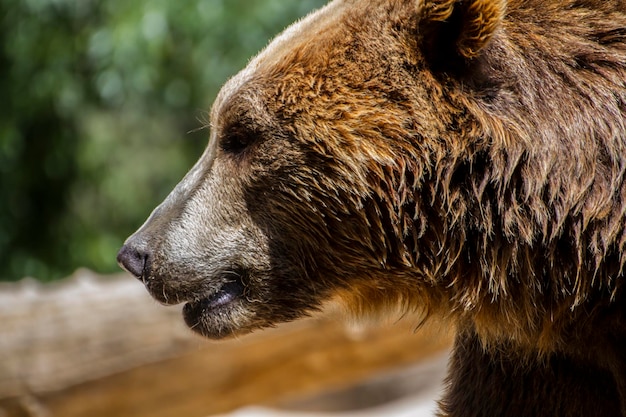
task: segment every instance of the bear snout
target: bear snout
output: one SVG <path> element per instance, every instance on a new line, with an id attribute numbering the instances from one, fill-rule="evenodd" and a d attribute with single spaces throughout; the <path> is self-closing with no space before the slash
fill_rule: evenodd
<path id="1" fill-rule="evenodd" d="M 129 272 L 137 278 L 142 279 L 149 274 L 149 265 L 150 256 L 147 250 L 129 242 L 123 245 L 123 246 L 118 253 L 117 258 L 118 264 L 124 269 Z"/>

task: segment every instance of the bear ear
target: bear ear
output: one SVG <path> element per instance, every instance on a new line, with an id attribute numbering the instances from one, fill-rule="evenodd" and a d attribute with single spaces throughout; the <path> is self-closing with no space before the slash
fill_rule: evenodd
<path id="1" fill-rule="evenodd" d="M 444 71 L 451 70 L 464 62 L 477 58 L 488 44 L 503 18 L 506 6 L 506 0 L 422 0 L 421 13 L 419 17 L 418 33 L 423 51 L 427 60 L 435 69 Z"/>

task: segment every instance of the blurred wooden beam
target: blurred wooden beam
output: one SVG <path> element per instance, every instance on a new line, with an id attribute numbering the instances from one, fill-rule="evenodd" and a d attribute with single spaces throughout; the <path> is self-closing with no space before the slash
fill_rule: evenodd
<path id="1" fill-rule="evenodd" d="M 68 331 L 57 335 L 59 340 L 37 336 L 38 326 L 25 327 L 22 331 L 31 333 L 25 341 L 47 341 L 37 349 L 55 351 L 44 372 L 27 374 L 48 378 L 48 383 L 38 385 L 33 377 L 22 387 L 12 387 L 10 396 L 0 397 L 0 416 L 63 417 L 141 417 L 201 417 L 225 412 L 250 404 L 274 405 L 348 386 L 369 377 L 434 357 L 450 345 L 451 338 L 441 329 L 424 328 L 413 332 L 414 321 L 409 320 L 360 332 L 348 331 L 340 320 L 327 316 L 303 320 L 234 340 L 222 342 L 209 342 L 188 333 L 173 348 L 163 336 L 179 337 L 180 328 L 172 332 L 169 322 L 182 323 L 180 316 L 168 314 L 167 323 L 161 323 L 156 315 L 167 309 L 152 302 L 127 299 L 110 289 L 115 307 L 110 314 L 98 308 L 97 297 L 61 297 L 63 306 L 51 302 L 48 296 L 34 300 L 35 304 L 62 307 L 59 314 L 71 321 L 82 321 L 84 325 L 64 327 Z M 20 358 L 16 369 L 10 357 L 4 357 L 4 369 L 12 369 L 14 373 L 30 366 L 27 355 L 19 353 L 20 345 L 5 340 L 5 350 Z M 83 376 L 80 382 L 68 384 L 68 378 L 54 382 L 54 372 Z M 132 314 L 123 314 L 124 306 L 133 303 Z M 120 367 L 115 355 L 123 356 L 127 367 Z M 100 363 L 88 366 L 88 358 L 96 358 Z M 151 306 L 147 310 L 137 305 L 146 302 Z M 93 335 L 87 339 L 81 332 L 88 330 Z M 37 348 L 25 346 L 31 355 Z M 68 314 L 67 305 L 73 305 L 72 314 Z M 83 314 L 78 309 L 78 303 L 84 307 Z M 88 351 L 98 346 L 97 354 Z M 106 364 L 111 364 L 110 372 L 106 372 Z M 102 299 L 102 290 L 95 291 Z M 55 322 L 48 317 L 48 326 Z M 141 310 L 149 317 L 138 315 Z M 107 322 L 99 324 L 97 318 Z"/>
<path id="2" fill-rule="evenodd" d="M 74 417 L 82 416 L 99 417 L 149 416 L 154 417 L 200 417 L 229 411 L 245 405 L 282 403 L 290 399 L 340 388 L 385 371 L 426 360 L 445 350 L 451 340 L 428 329 L 422 329 L 415 335 L 406 323 L 370 331 L 356 338 L 347 333 L 339 322 L 319 320 L 309 320 L 233 341 L 211 344 L 186 355 L 89 382 L 58 392 L 37 395 L 38 407 L 53 416 Z M 0 408 L 18 410 L 19 398 L 0 401 Z"/>

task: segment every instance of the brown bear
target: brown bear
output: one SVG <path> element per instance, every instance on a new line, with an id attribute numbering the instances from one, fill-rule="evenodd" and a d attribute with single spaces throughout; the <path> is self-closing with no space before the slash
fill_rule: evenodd
<path id="1" fill-rule="evenodd" d="M 355 315 L 366 316 L 392 311 L 421 311 L 426 317 L 439 316 L 458 331 L 450 366 L 447 392 L 441 402 L 440 416 L 626 416 L 626 296 L 624 292 L 626 229 L 626 1 L 614 0 L 336 0 L 287 29 L 223 87 L 212 108 L 210 142 L 202 158 L 120 251 L 118 262 L 143 281 L 152 295 L 165 304 L 185 302 L 184 317 L 190 328 L 212 339 L 240 334 L 307 315 L 332 299 L 340 299 Z"/>

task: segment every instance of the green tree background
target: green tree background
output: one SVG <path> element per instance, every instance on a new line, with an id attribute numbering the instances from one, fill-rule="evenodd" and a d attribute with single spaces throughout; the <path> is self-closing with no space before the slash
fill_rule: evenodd
<path id="1" fill-rule="evenodd" d="M 179 2 L 168 0 L 0 0 L 2 15 L 0 23 L 0 280 L 16 280 L 28 275 L 45 281 L 62 278 L 82 266 L 104 273 L 118 271 L 115 256 L 125 237 L 134 231 L 191 166 L 206 145 L 208 131 L 199 129 L 220 86 L 281 30 L 297 18 L 322 5 L 326 0 L 192 0 Z"/>

